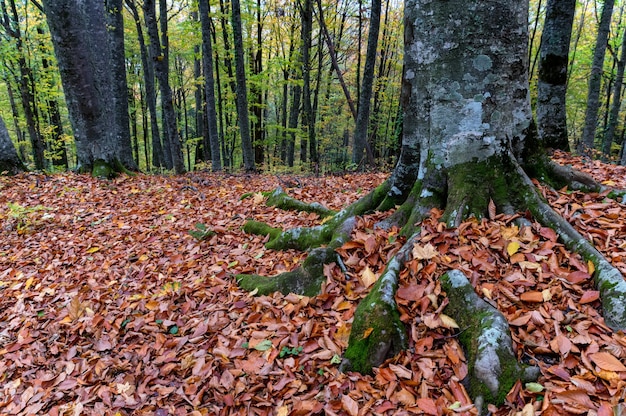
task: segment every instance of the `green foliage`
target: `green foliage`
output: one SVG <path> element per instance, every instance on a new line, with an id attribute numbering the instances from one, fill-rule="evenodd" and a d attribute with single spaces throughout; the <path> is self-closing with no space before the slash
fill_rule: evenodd
<path id="1" fill-rule="evenodd" d="M 41 205 L 38 205 L 29 207 L 25 207 L 17 203 L 10 202 L 7 204 L 8 208 L 8 217 L 13 220 L 15 227 L 19 233 L 23 232 L 32 226 L 40 223 L 42 219 L 46 219 L 45 215 L 39 218 L 34 218 L 31 214 L 43 211 L 47 211 L 52 209 Z"/>
<path id="2" fill-rule="evenodd" d="M 282 358 L 288 356 L 297 356 L 303 351 L 303 347 L 301 346 L 290 348 L 288 346 L 284 346 L 280 352 L 278 357 Z"/>
<path id="3" fill-rule="evenodd" d="M 203 224 L 202 223 L 198 223 L 196 224 L 195 225 L 195 230 L 189 230 L 188 233 L 199 241 L 201 241 L 213 236 L 217 234 L 216 233 L 208 228 Z"/>

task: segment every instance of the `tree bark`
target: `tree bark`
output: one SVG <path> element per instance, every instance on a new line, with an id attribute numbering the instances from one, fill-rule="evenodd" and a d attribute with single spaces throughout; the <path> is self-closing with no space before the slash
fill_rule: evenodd
<path id="1" fill-rule="evenodd" d="M 576 2 L 575 0 L 548 0 L 544 28 L 542 34 L 539 65 L 539 71 L 537 107 L 537 124 L 539 136 L 546 147 L 569 151 L 569 146 L 566 117 L 566 90 L 569 49 Z"/>
<path id="2" fill-rule="evenodd" d="M 67 0 L 52 1 L 46 0 L 43 4 L 52 37 L 71 122 L 75 138 L 79 170 L 91 171 L 94 176 L 110 176 L 114 173 L 129 169 L 137 169 L 131 156 L 129 135 L 120 134 L 129 126 L 122 126 L 117 107 L 126 105 L 127 110 L 126 84 L 114 85 L 125 81 L 113 77 L 116 59 L 123 59 L 124 49 L 120 49 L 110 43 L 107 25 L 107 12 L 104 2 L 97 0 L 89 0 L 79 3 Z M 123 99 L 116 98 L 116 94 L 120 91 L 124 92 Z M 128 155 L 121 154 L 128 151 Z"/>
<path id="3" fill-rule="evenodd" d="M 205 112 L 207 120 L 208 132 L 208 143 L 205 142 L 205 150 L 210 148 L 211 152 L 212 171 L 222 171 L 217 121 L 215 93 L 215 84 L 213 66 L 213 52 L 210 25 L 209 8 L 208 0 L 198 0 L 202 34 L 203 69 L 205 84 L 205 93 L 206 103 Z"/>
<path id="4" fill-rule="evenodd" d="M 10 13 L 6 8 L 4 1 L 2 3 L 2 17 L 1 21 L 7 35 L 15 39 L 17 51 L 17 60 L 19 72 L 19 77 L 16 81 L 19 88 L 20 95 L 28 132 L 32 148 L 32 154 L 36 169 L 43 169 L 47 166 L 44 154 L 45 146 L 43 139 L 37 125 L 36 104 L 32 88 L 33 82 L 32 72 L 27 63 L 16 5 L 14 0 L 10 0 Z"/>
<path id="5" fill-rule="evenodd" d="M 143 76 L 146 93 L 146 99 L 150 117 L 150 131 L 152 139 L 152 164 L 156 167 L 160 167 L 164 166 L 164 157 L 162 147 L 157 114 L 156 99 L 156 92 L 153 62 L 149 58 L 149 53 L 146 46 L 143 31 L 139 14 L 136 6 L 134 0 L 126 0 L 126 4 L 131 12 L 136 26 L 137 33 L 143 71 Z"/>
<path id="6" fill-rule="evenodd" d="M 150 58 L 154 64 L 155 75 L 158 82 L 161 95 L 162 114 L 164 135 L 164 154 L 165 166 L 168 168 L 173 168 L 177 174 L 184 173 L 185 169 L 181 146 L 176 123 L 176 118 L 171 87 L 169 81 L 169 65 L 166 45 L 162 45 L 157 25 L 155 0 L 146 0 L 143 5 L 145 22 L 147 28 L 150 41 Z M 164 20 L 167 20 L 167 15 L 162 14 L 160 18 L 161 20 L 161 37 L 167 40 L 167 34 L 163 32 Z"/>
<path id="7" fill-rule="evenodd" d="M 18 156 L 3 119 L 0 116 L 0 175 L 6 174 L 13 175 L 26 170 L 26 169 L 22 162 Z"/>
<path id="8" fill-rule="evenodd" d="M 608 159 L 611 153 L 611 147 L 615 137 L 615 133 L 617 126 L 620 108 L 621 108 L 622 101 L 623 79 L 626 66 L 626 30 L 622 35 L 622 40 L 620 56 L 617 62 L 617 71 L 613 89 L 612 100 L 608 125 L 603 140 L 602 152 L 605 158 Z"/>
<path id="9" fill-rule="evenodd" d="M 365 64 L 358 107 L 355 131 L 354 132 L 354 142 L 352 162 L 358 165 L 363 165 L 362 161 L 364 151 L 367 145 L 372 91 L 380 25 L 381 9 L 381 0 L 372 0 L 369 33 Z M 368 149 L 367 156 L 367 165 L 374 166 L 375 162 L 371 150 Z"/>
<path id="10" fill-rule="evenodd" d="M 598 111 L 600 104 L 600 93 L 602 74 L 605 55 L 608 39 L 613 8 L 614 4 L 614 0 L 605 0 L 603 7 L 595 45 L 592 66 L 589 81 L 587 104 L 585 115 L 585 123 L 581 139 L 577 147 L 577 151 L 582 154 L 589 156 L 594 148 L 594 144 L 598 118 Z"/>
<path id="11" fill-rule="evenodd" d="M 406 333 L 398 313 L 395 296 L 399 275 L 409 259 L 419 230 L 415 227 L 435 208 L 443 210 L 443 220 L 452 228 L 471 215 L 480 219 L 499 212 L 529 211 L 541 222 L 555 229 L 565 244 L 595 265 L 595 281 L 601 294 L 606 323 L 616 330 L 626 329 L 626 283 L 622 275 L 577 232 L 541 199 L 527 173 L 553 180 L 583 178 L 566 167 L 554 168 L 538 141 L 530 109 L 528 71 L 528 3 L 511 0 L 496 3 L 473 0 L 405 0 L 405 43 L 403 87 L 404 128 L 401 154 L 392 175 L 369 194 L 316 227 L 281 231 L 252 221 L 243 230 L 269 236 L 266 248 L 310 250 L 314 260 L 307 260 L 300 269 L 270 279 L 258 276 L 238 276 L 244 288 L 266 294 L 276 290 L 312 295 L 314 286 L 320 284 L 320 264 L 337 261 L 329 250 L 341 243 L 355 216 L 372 210 L 383 211 L 396 207 L 396 211 L 378 226 L 399 225 L 408 242 L 388 261 L 386 269 L 356 310 L 342 368 L 368 372 L 407 346 Z M 500 312 L 478 298 L 474 289 L 461 272 L 442 270 L 441 282 L 450 302 L 445 311 L 463 323 L 465 333 L 459 338 L 468 352 L 469 386 L 479 413 L 487 414 L 489 403 L 501 404 L 514 383 L 537 376 L 537 369 L 528 369 L 518 363 L 506 321 Z M 592 182 L 589 187 L 599 191 L 602 187 Z"/>
<path id="12" fill-rule="evenodd" d="M 236 101 L 242 149 L 244 168 L 248 173 L 256 170 L 250 132 L 250 125 L 248 107 L 244 54 L 240 4 L 239 0 L 232 0 L 232 15 L 231 13 L 233 31 L 235 54 L 235 65 L 237 93 Z"/>
<path id="13" fill-rule="evenodd" d="M 304 0 L 300 7 L 301 17 L 302 21 L 301 34 L 301 70 L 303 82 L 302 93 L 302 106 L 301 123 L 306 135 L 301 138 L 301 147 L 300 158 L 302 163 L 307 162 L 307 153 L 309 140 L 315 140 L 315 127 L 312 118 L 311 91 L 310 72 L 311 74 L 310 52 L 312 40 L 312 0 Z M 316 163 L 313 159 L 314 154 L 311 154 L 311 162 Z"/>

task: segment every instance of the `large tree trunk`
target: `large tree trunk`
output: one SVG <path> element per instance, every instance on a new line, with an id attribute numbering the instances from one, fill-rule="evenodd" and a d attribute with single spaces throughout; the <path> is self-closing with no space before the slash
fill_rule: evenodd
<path id="1" fill-rule="evenodd" d="M 603 7 L 596 40 L 588 89 L 587 104 L 585 115 L 585 123 L 581 139 L 577 147 L 577 151 L 583 154 L 590 155 L 594 145 L 596 131 L 598 118 L 598 111 L 600 104 L 600 93 L 602 74 L 605 55 L 608 39 L 613 8 L 614 4 L 614 0 L 605 0 Z"/>
<path id="2" fill-rule="evenodd" d="M 569 146 L 567 130 L 565 101 L 566 97 L 566 89 L 569 49 L 576 2 L 575 0 L 548 0 L 544 28 L 542 34 L 540 53 L 537 107 L 537 122 L 538 132 L 543 144 L 547 147 L 569 151 Z"/>
<path id="3" fill-rule="evenodd" d="M 3 119 L 0 116 L 0 175 L 8 174 L 12 175 L 27 170 L 18 156 Z"/>
<path id="4" fill-rule="evenodd" d="M 136 169 L 130 150 L 130 136 L 121 134 L 128 126 L 121 126 L 122 121 L 117 106 L 127 106 L 126 95 L 126 84 L 114 85 L 126 81 L 114 76 L 115 62 L 119 62 L 119 53 L 123 57 L 124 49 L 110 44 L 107 14 L 104 2 L 96 0 L 90 0 L 78 3 L 67 0 L 43 1 L 43 3 L 54 46 L 71 122 L 75 138 L 79 170 L 91 171 L 95 176 L 110 176 L 113 172 L 128 169 Z M 123 91 L 123 98 L 117 99 L 115 93 Z"/>
<path id="5" fill-rule="evenodd" d="M 405 43 L 403 89 L 404 126 L 401 156 L 390 178 L 369 194 L 316 227 L 283 231 L 252 222 L 246 224 L 245 231 L 268 235 L 267 248 L 311 250 L 307 259 L 299 269 L 267 279 L 259 276 L 238 276 L 244 288 L 263 294 L 278 290 L 311 295 L 325 278 L 319 265 L 338 261 L 333 251 L 347 240 L 356 215 L 375 210 L 382 211 L 397 207 L 396 212 L 380 223 L 380 227 L 403 226 L 401 233 L 408 238 L 404 245 L 388 262 L 386 268 L 356 310 L 342 368 L 368 372 L 407 346 L 406 330 L 399 316 L 395 296 L 400 274 L 408 260 L 414 260 L 412 251 L 419 234 L 417 227 L 433 208 L 443 210 L 443 220 L 452 228 L 468 217 L 492 217 L 498 212 L 530 211 L 540 222 L 555 229 L 567 247 L 578 252 L 595 266 L 594 278 L 602 300 L 606 324 L 617 330 L 626 329 L 626 283 L 620 273 L 571 226 L 542 200 L 527 173 L 543 179 L 579 181 L 596 190 L 601 188 L 568 169 L 554 166 L 539 145 L 530 109 L 527 56 L 528 36 L 528 2 L 509 0 L 496 3 L 473 0 L 406 0 L 405 5 Z M 479 298 L 469 280 L 458 270 L 438 272 L 449 302 L 445 310 L 464 329 L 460 339 L 467 351 L 469 375 L 467 384 L 480 414 L 487 414 L 489 403 L 501 404 L 517 379 L 527 380 L 537 376 L 538 368 L 525 368 L 517 360 L 507 322 L 502 313 Z"/>

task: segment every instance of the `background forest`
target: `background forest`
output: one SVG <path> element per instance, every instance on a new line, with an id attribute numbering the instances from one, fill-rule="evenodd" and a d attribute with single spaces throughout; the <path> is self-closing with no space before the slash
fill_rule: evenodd
<path id="1" fill-rule="evenodd" d="M 355 169 L 364 163 L 384 169 L 393 166 L 401 134 L 400 89 L 403 44 L 402 1 L 392 0 L 380 2 L 303 0 L 296 2 L 276 0 L 245 0 L 239 5 L 251 143 L 256 169 L 325 172 Z M 191 0 L 150 2 L 157 18 L 163 55 L 150 54 L 150 29 L 146 27 L 145 3 L 126 0 L 123 5 L 124 43 L 130 131 L 134 161 L 142 172 L 173 168 L 172 161 L 162 155 L 172 135 L 179 141 L 186 171 L 204 167 L 211 161 L 207 117 L 207 86 L 213 89 L 220 162 L 227 171 L 244 167 L 236 97 L 236 60 L 231 3 L 223 0 L 200 4 Z M 42 6 L 35 0 L 1 0 L 0 52 L 0 115 L 5 121 L 20 158 L 33 169 L 62 170 L 77 168 L 76 151 L 54 52 Z M 602 4 L 596 0 L 578 0 L 571 39 L 567 86 L 568 135 L 573 146 L 578 142 L 584 129 L 588 87 Z M 601 80 L 599 117 L 595 128 L 596 146 L 608 157 L 618 158 L 624 137 L 626 113 L 620 111 L 623 87 L 615 85 L 624 64 L 620 49 L 625 31 L 624 1 L 615 2 Z M 531 89 L 535 95 L 540 43 L 546 6 L 545 0 L 532 0 L 529 24 Z M 163 58 L 174 105 L 177 132 L 172 133 L 162 126 L 165 120 L 161 90 L 155 80 L 155 67 Z M 380 25 L 375 58 L 368 78 L 367 45 L 373 10 L 380 6 Z M 355 125 L 367 130 L 367 161 L 352 151 L 355 136 L 365 136 L 364 130 L 355 132 Z M 362 90 L 369 82 L 373 87 L 365 117 L 359 113 Z M 203 55 L 211 53 L 212 77 L 208 79 Z M 210 48 L 203 47 L 202 23 L 210 37 Z M 200 22 L 199 6 L 209 8 L 208 20 Z M 616 106 L 618 117 L 611 117 L 611 106 Z"/>

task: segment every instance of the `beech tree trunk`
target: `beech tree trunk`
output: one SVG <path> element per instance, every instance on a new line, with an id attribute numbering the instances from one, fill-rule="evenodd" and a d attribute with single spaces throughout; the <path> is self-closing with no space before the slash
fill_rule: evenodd
<path id="1" fill-rule="evenodd" d="M 26 170 L 26 169 L 22 162 L 18 156 L 3 119 L 0 116 L 0 175 L 6 174 L 13 175 Z"/>
<path id="2" fill-rule="evenodd" d="M 128 132 L 128 117 L 121 117 L 122 107 L 127 110 L 127 94 L 125 80 L 120 78 L 115 68 L 124 57 L 124 49 L 119 47 L 118 33 L 109 34 L 109 26 L 108 13 L 104 2 L 99 0 L 87 0 L 79 3 L 67 0 L 44 0 L 43 4 L 55 51 L 75 140 L 79 170 L 90 171 L 96 176 L 109 176 L 124 169 L 136 170 L 130 144 L 130 135 L 122 132 Z M 115 17 L 116 21 L 119 27 L 119 17 Z"/>
<path id="3" fill-rule="evenodd" d="M 222 167 L 219 142 L 216 107 L 215 92 L 215 84 L 213 68 L 213 52 L 210 25 L 209 8 L 208 0 L 198 0 L 202 34 L 202 47 L 203 57 L 202 61 L 205 84 L 205 89 L 206 105 L 204 113 L 207 119 L 208 133 L 208 143 L 204 142 L 205 153 L 210 149 L 211 153 L 212 171 L 221 171 Z"/>
<path id="4" fill-rule="evenodd" d="M 530 109 L 528 71 L 528 2 L 516 0 L 489 2 L 477 0 L 405 0 L 405 42 L 403 88 L 404 127 L 401 154 L 390 178 L 363 198 L 332 216 L 317 227 L 282 230 L 252 221 L 246 224 L 245 231 L 269 236 L 266 248 L 310 250 L 307 258 L 298 269 L 269 278 L 253 275 L 240 275 L 238 279 L 243 288 L 265 294 L 277 291 L 314 295 L 325 280 L 321 264 L 339 261 L 334 250 L 348 240 L 357 215 L 376 210 L 381 212 L 397 207 L 378 227 L 401 226 L 407 242 L 388 262 L 386 268 L 356 309 L 341 369 L 368 372 L 408 346 L 406 330 L 400 318 L 395 298 L 400 273 L 412 256 L 412 250 L 419 235 L 416 227 L 435 207 L 443 211 L 443 220 L 452 228 L 470 216 L 481 218 L 499 213 L 530 212 L 540 222 L 554 229 L 568 249 L 578 252 L 595 266 L 594 280 L 601 294 L 605 323 L 616 330 L 626 330 L 626 280 L 592 245 L 542 200 L 528 175 L 583 186 L 596 191 L 603 189 L 583 174 L 552 164 L 538 140 Z M 538 376 L 538 369 L 518 364 L 507 322 L 502 313 L 481 299 L 461 271 L 451 270 L 441 275 L 441 285 L 450 302 L 445 310 L 463 329 L 461 341 L 467 351 L 469 392 L 480 415 L 488 413 L 488 404 L 502 404 L 509 390 L 517 380 L 528 381 Z M 277 191 L 271 195 L 272 204 L 279 206 L 275 200 L 281 193 Z"/>
<path id="5" fill-rule="evenodd" d="M 381 11 L 381 0 L 372 0 L 370 22 L 366 58 L 359 99 L 358 109 L 354 134 L 354 142 L 352 162 L 358 165 L 362 165 L 363 154 L 367 144 L 372 92 L 379 34 Z M 375 164 L 374 158 L 372 153 L 368 148 L 367 157 L 367 165 L 372 166 Z"/>
<path id="6" fill-rule="evenodd" d="M 598 111 L 600 104 L 600 95 L 601 81 L 604 61 L 610 29 L 611 18 L 614 5 L 614 0 L 605 0 L 604 2 L 595 45 L 592 66 L 589 81 L 587 104 L 585 115 L 585 123 L 581 139 L 577 147 L 577 151 L 582 154 L 590 155 L 591 151 L 594 147 L 595 136 L 597 127 L 598 117 Z"/>
<path id="7" fill-rule="evenodd" d="M 250 127 L 248 105 L 246 81 L 244 56 L 244 52 L 242 28 L 240 4 L 239 0 L 232 0 L 232 20 L 234 43 L 235 52 L 236 94 L 237 111 L 239 120 L 239 128 L 241 139 L 244 169 L 249 172 L 256 170 L 254 155 L 250 131 Z"/>
<path id="8" fill-rule="evenodd" d="M 545 147 L 569 151 L 565 104 L 569 47 L 576 4 L 576 0 L 548 0 L 544 28 L 542 33 L 539 63 L 539 70 L 537 108 L 537 125 L 539 135 Z"/>

